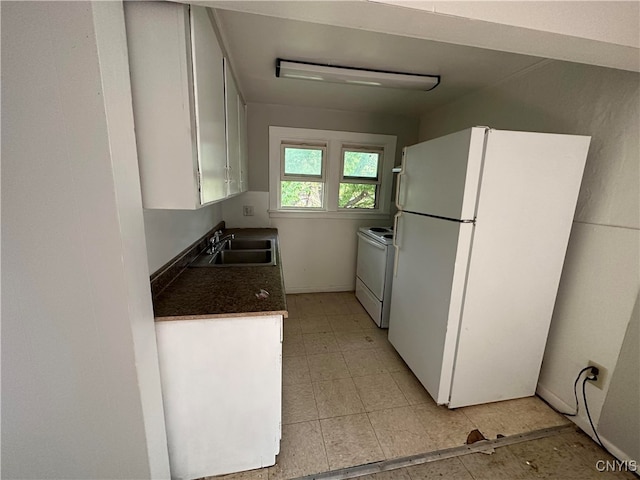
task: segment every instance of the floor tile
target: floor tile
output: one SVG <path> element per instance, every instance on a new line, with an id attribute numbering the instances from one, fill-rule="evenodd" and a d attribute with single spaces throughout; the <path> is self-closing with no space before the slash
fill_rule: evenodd
<path id="1" fill-rule="evenodd" d="M 411 480 L 430 480 L 434 479 L 445 480 L 474 480 L 469 472 L 462 463 L 459 458 L 451 458 L 446 459 L 409 467 L 407 469 L 410 476 Z"/>
<path id="2" fill-rule="evenodd" d="M 387 459 L 413 455 L 435 450 L 435 444 L 430 438 L 413 410 L 409 406 L 375 411 L 367 414 L 384 453 Z"/>
<path id="3" fill-rule="evenodd" d="M 282 381 L 283 385 L 291 385 L 305 383 L 310 383 L 311 379 L 309 371 L 309 367 L 307 361 L 307 357 L 303 355 L 304 356 L 293 356 L 283 357 L 283 377 Z"/>
<path id="4" fill-rule="evenodd" d="M 571 480 L 581 480 L 638 479 L 630 472 L 613 471 L 607 472 L 599 472 L 596 467 L 597 460 L 614 461 L 612 457 L 582 432 L 577 430 L 543 439 L 520 443 L 507 447 L 511 452 L 534 472 L 537 478 L 546 478 L 550 479 L 561 478 Z"/>
<path id="5" fill-rule="evenodd" d="M 469 419 L 483 434 L 488 439 L 496 439 L 498 434 L 506 436 L 512 434 L 521 433 L 512 424 L 506 402 L 495 402 L 486 404 L 465 407 L 461 409 Z"/>
<path id="6" fill-rule="evenodd" d="M 384 409 L 409 405 L 407 401 L 390 374 L 380 374 L 361 377 L 356 377 L 353 379 L 360 397 L 364 405 L 367 412 Z"/>
<path id="7" fill-rule="evenodd" d="M 350 314 L 351 311 L 348 305 L 342 302 L 337 302 L 325 303 L 323 300 L 323 307 L 325 314 L 330 315 L 341 315 Z"/>
<path id="8" fill-rule="evenodd" d="M 329 469 L 320 426 L 318 420 L 287 425 L 282 426 L 282 436 L 280 453 L 277 457 L 276 465 L 269 468 L 269 480 L 283 480 L 325 471 Z"/>
<path id="9" fill-rule="evenodd" d="M 350 313 L 355 314 L 360 314 L 367 315 L 366 311 L 359 302 L 356 301 L 355 303 L 349 303 L 349 307 Z"/>
<path id="10" fill-rule="evenodd" d="M 350 377 L 349 371 L 341 353 L 328 353 L 324 354 L 309 355 L 307 358 L 312 382 L 326 381 L 330 380 Z"/>
<path id="11" fill-rule="evenodd" d="M 388 372 L 401 371 L 409 371 L 408 367 L 397 352 L 391 348 L 376 348 L 376 354 L 383 365 Z"/>
<path id="12" fill-rule="evenodd" d="M 286 341 L 290 336 L 301 335 L 302 333 L 300 322 L 300 318 L 294 318 L 290 317 L 283 320 L 283 326 L 284 340 Z"/>
<path id="13" fill-rule="evenodd" d="M 323 382 L 313 383 L 313 389 L 315 396 L 319 418 L 322 419 L 365 412 L 364 407 L 359 397 L 354 383 L 351 378 L 342 378 Z"/>
<path id="14" fill-rule="evenodd" d="M 333 331 L 336 332 L 357 332 L 363 330 L 361 323 L 363 322 L 358 321 L 358 315 L 348 314 L 343 315 L 328 315 L 328 319 Z"/>
<path id="15" fill-rule="evenodd" d="M 364 349 L 371 349 L 376 347 L 376 339 L 371 330 L 365 331 L 341 332 L 336 332 L 335 335 L 338 345 L 341 351 L 346 351 Z"/>
<path id="16" fill-rule="evenodd" d="M 335 469 L 364 464 L 376 461 L 384 460 L 384 456 L 373 429 L 366 414 L 357 414 L 320 420 L 321 427 L 330 468 Z"/>
<path id="17" fill-rule="evenodd" d="M 322 303 L 298 303 L 297 306 L 298 314 L 301 316 L 305 316 L 324 315 L 325 313 L 324 307 Z"/>
<path id="18" fill-rule="evenodd" d="M 345 301 L 340 297 L 339 292 L 320 292 L 316 293 L 313 293 L 313 299 L 322 303 L 332 303 L 337 302 L 342 303 Z"/>
<path id="19" fill-rule="evenodd" d="M 287 301 L 287 309 L 288 317 L 286 318 L 298 318 L 299 316 L 299 310 L 297 306 L 295 305 L 290 305 Z"/>
<path id="20" fill-rule="evenodd" d="M 302 316 L 299 320 L 301 330 L 303 334 L 311 333 L 315 333 L 332 332 L 332 329 L 326 316 L 324 315 L 316 315 L 314 316 Z"/>
<path id="21" fill-rule="evenodd" d="M 494 439 L 499 434 L 507 436 L 558 425 L 569 424 L 568 420 L 555 412 L 539 398 L 535 397 L 510 400 L 466 407 L 462 409 L 467 416 L 487 438 Z"/>
<path id="22" fill-rule="evenodd" d="M 359 325 L 363 329 L 374 329 L 379 330 L 385 332 L 389 332 L 385 329 L 380 329 L 378 326 L 368 314 L 364 313 L 364 314 L 360 313 L 352 314 L 352 321 Z"/>
<path id="23" fill-rule="evenodd" d="M 283 341 L 282 350 L 283 356 L 289 356 L 302 355 L 306 354 L 306 352 L 302 334 L 292 334 L 285 336 Z"/>
<path id="24" fill-rule="evenodd" d="M 231 474 L 212 477 L 205 477 L 200 480 L 268 480 L 268 468 L 263 468 L 261 469 L 253 470 Z"/>
<path id="25" fill-rule="evenodd" d="M 386 471 L 358 477 L 357 476 L 358 480 L 412 480 L 409 474 L 407 469 L 402 468 L 400 469 Z"/>
<path id="26" fill-rule="evenodd" d="M 438 406 L 432 401 L 413 406 L 413 409 L 424 428 L 435 443 L 437 449 L 441 449 L 461 446 L 465 444 L 469 433 L 477 427 L 475 426 L 460 409 L 454 410 L 449 409 L 445 406 Z"/>
<path id="27" fill-rule="evenodd" d="M 387 370 L 374 349 L 366 349 L 364 350 L 355 350 L 342 352 L 350 373 L 354 377 L 387 373 Z"/>
<path id="28" fill-rule="evenodd" d="M 511 414 L 511 418 L 517 420 L 519 426 L 521 426 L 522 431 L 531 431 L 556 426 L 565 425 L 571 423 L 570 420 L 556 412 L 551 408 L 540 398 L 536 396 L 532 396 L 524 398 L 512 400 L 508 402 L 506 407 Z"/>
<path id="29" fill-rule="evenodd" d="M 306 353 L 309 355 L 333 352 L 339 352 L 340 350 L 334 334 L 330 331 L 325 333 L 310 333 L 302 335 Z"/>
<path id="30" fill-rule="evenodd" d="M 410 405 L 416 405 L 418 404 L 432 402 L 433 400 L 416 377 L 414 376 L 412 372 L 402 371 L 392 372 L 391 375 Z"/>
<path id="31" fill-rule="evenodd" d="M 584 470 L 581 459 L 561 436 L 556 436 L 517 444 L 507 447 L 514 456 L 519 459 L 522 464 L 539 478 L 564 478 L 568 480 L 588 479 L 595 477 Z M 594 468 L 593 473 L 600 475 Z"/>
<path id="32" fill-rule="evenodd" d="M 282 425 L 319 419 L 312 385 L 309 383 L 299 383 L 301 384 L 283 385 L 282 400 L 283 404 L 282 409 Z"/>
<path id="33" fill-rule="evenodd" d="M 531 471 L 526 464 L 521 461 L 506 448 L 497 448 L 493 454 L 477 453 L 471 454 L 458 457 L 465 467 L 471 474 L 475 480 L 519 480 L 532 479 L 536 478 L 535 473 Z"/>

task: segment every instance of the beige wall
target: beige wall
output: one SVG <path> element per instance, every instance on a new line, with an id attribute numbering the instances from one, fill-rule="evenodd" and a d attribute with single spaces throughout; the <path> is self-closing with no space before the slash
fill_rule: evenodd
<path id="1" fill-rule="evenodd" d="M 249 183 L 251 192 L 227 201 L 223 206 L 223 215 L 228 227 L 270 226 L 278 228 L 284 269 L 285 286 L 287 293 L 354 290 L 355 286 L 355 268 L 357 249 L 356 234 L 358 227 L 368 225 L 391 225 L 391 217 L 374 220 L 368 219 L 296 218 L 269 218 L 268 211 L 269 166 L 268 126 L 279 126 L 397 135 L 397 147 L 395 165 L 400 163 L 402 147 L 417 142 L 418 120 L 408 117 L 260 104 L 250 104 L 248 108 L 249 166 Z M 242 205 L 252 205 L 255 211 L 255 217 L 242 217 Z"/>
<path id="2" fill-rule="evenodd" d="M 3 478 L 72 479 L 168 479 L 169 466 L 153 317 L 146 261 L 141 199 L 135 143 L 122 5 L 117 2 L 2 2 L 2 470 Z"/>
<path id="3" fill-rule="evenodd" d="M 636 73 L 562 62 L 547 62 L 540 67 L 512 78 L 494 87 L 468 96 L 421 118 L 420 139 L 424 140 L 474 125 L 487 125 L 494 128 L 591 135 L 592 139 L 540 378 L 539 391 L 545 399 L 565 409 L 573 407 L 573 382 L 578 371 L 591 359 L 603 365 L 613 374 L 616 364 L 640 285 L 640 140 L 640 76 Z M 609 385 L 606 379 L 604 390 L 588 387 L 590 409 L 597 424 Z M 583 409 L 576 422 L 588 430 Z M 622 417 L 630 413 L 622 410 L 616 414 Z M 633 403 L 619 402 L 630 408 Z"/>

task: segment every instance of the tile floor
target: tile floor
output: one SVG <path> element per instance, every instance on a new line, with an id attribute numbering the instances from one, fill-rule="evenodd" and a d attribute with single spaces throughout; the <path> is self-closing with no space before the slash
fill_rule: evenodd
<path id="1" fill-rule="evenodd" d="M 283 404 L 281 452 L 274 467 L 220 477 L 226 480 L 280 480 L 463 445 L 470 431 L 477 428 L 490 440 L 501 434 L 506 436 L 569 423 L 564 417 L 556 413 L 537 397 L 533 397 L 451 410 L 436 405 L 386 339 L 387 330 L 378 329 L 351 292 L 288 295 L 289 318 L 284 320 L 283 365 Z M 395 478 L 413 480 L 435 477 L 452 479 L 545 478 L 579 478 L 604 477 L 595 470 L 593 458 L 606 458 L 591 439 L 580 433 L 571 433 L 497 449 L 494 455 L 474 454 L 360 478 L 383 480 Z M 554 477 L 558 467 L 569 466 L 568 474 Z"/>

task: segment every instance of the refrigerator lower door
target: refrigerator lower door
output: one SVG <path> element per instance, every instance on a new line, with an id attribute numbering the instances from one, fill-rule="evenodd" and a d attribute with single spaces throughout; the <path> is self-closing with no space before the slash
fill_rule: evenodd
<path id="1" fill-rule="evenodd" d="M 449 399 L 464 292 L 468 261 L 474 226 L 470 223 L 461 223 L 401 212 L 397 221 L 396 240 L 397 260 L 391 304 L 391 310 L 388 339 L 435 401 L 439 404 L 447 404 Z"/>

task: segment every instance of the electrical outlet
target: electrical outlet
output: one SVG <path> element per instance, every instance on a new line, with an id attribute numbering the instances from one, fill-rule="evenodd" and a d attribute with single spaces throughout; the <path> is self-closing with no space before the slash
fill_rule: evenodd
<path id="1" fill-rule="evenodd" d="M 253 216 L 254 214 L 254 207 L 245 205 L 244 207 L 243 205 L 243 215 L 246 216 Z"/>
<path id="2" fill-rule="evenodd" d="M 588 366 L 592 366 L 598 368 L 599 372 L 596 380 L 590 380 L 590 383 L 596 387 L 602 390 L 603 389 L 604 381 L 606 380 L 608 373 L 607 369 L 601 365 L 593 361 L 589 360 L 588 362 Z M 590 376 L 592 375 L 590 372 L 586 374 Z"/>

